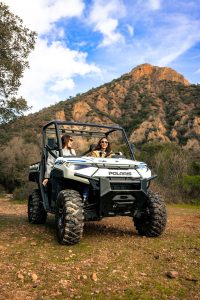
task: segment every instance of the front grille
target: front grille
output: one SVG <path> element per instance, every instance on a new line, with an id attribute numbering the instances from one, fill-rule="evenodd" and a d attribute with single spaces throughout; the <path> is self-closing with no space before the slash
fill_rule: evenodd
<path id="1" fill-rule="evenodd" d="M 111 182 L 110 184 L 111 190 L 119 191 L 123 190 L 127 190 L 131 191 L 140 190 L 141 188 L 141 183 L 139 182 L 124 183 L 116 182 Z"/>
<path id="2" fill-rule="evenodd" d="M 112 181 L 116 183 L 117 182 L 123 183 L 121 182 L 127 183 L 125 182 L 131 183 L 133 182 L 133 183 L 137 183 L 139 182 L 134 182 L 135 181 L 133 180 L 140 179 L 140 177 L 136 178 L 128 177 L 109 177 L 111 176 L 107 177 L 109 180 L 109 181 L 113 182 Z"/>
<path id="3" fill-rule="evenodd" d="M 104 163 L 95 163 L 93 164 L 99 168 L 103 169 L 105 168 L 111 170 L 116 169 L 114 170 L 119 170 L 123 169 L 121 170 L 128 169 L 135 169 L 135 166 L 133 165 L 116 165 L 116 163 L 112 165 L 110 163 L 109 165 Z"/>

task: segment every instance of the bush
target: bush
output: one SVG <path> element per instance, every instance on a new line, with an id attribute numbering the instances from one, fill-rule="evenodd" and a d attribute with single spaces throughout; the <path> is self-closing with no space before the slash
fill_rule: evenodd
<path id="1" fill-rule="evenodd" d="M 187 176 L 184 176 L 176 182 L 182 192 L 185 193 L 186 198 L 187 196 L 197 199 L 195 198 L 200 198 L 200 175 L 193 176 L 189 175 L 185 175 Z"/>
<path id="2" fill-rule="evenodd" d="M 35 183 L 31 182 L 26 182 L 23 186 L 16 188 L 15 189 L 13 193 L 13 200 L 27 200 L 29 196 L 36 187 Z"/>
<path id="3" fill-rule="evenodd" d="M 153 161 L 153 165 L 159 177 L 158 178 L 159 182 L 165 185 L 166 187 L 173 188 L 177 179 L 182 178 L 183 174 L 187 174 L 188 173 L 189 165 L 189 157 L 186 156 L 184 151 L 180 150 L 180 148 L 166 147 L 167 148 L 163 149 L 156 154 L 155 155 Z"/>
<path id="4" fill-rule="evenodd" d="M 37 161 L 40 157 L 39 146 L 32 144 L 26 144 L 23 139 L 24 138 L 18 137 L 14 137 L 7 145 L 6 147 L 0 149 L 1 153 L 0 160 L 0 182 L 5 188 L 7 192 L 12 193 L 15 188 L 23 185 L 23 183 L 27 181 L 28 171 L 29 165 Z"/>
<path id="5" fill-rule="evenodd" d="M 183 200 L 189 202 L 193 202 L 190 199 L 198 198 L 200 193 L 200 176 L 197 174 L 200 174 L 200 166 L 196 158 L 191 155 L 193 154 L 184 150 L 179 146 L 175 144 L 171 143 L 152 143 L 154 142 L 143 145 L 141 148 L 141 151 L 136 155 L 137 159 L 147 162 L 151 167 L 153 173 L 157 173 L 158 177 L 156 181 L 157 183 L 163 191 L 167 191 L 168 197 L 174 200 L 171 202 L 179 202 L 179 200 Z"/>
<path id="6" fill-rule="evenodd" d="M 143 160 L 148 163 L 151 164 L 152 164 L 153 157 L 159 152 L 163 150 L 165 148 L 165 144 L 164 143 L 152 142 L 143 145 L 140 150 L 138 148 L 137 153 L 137 157 L 139 160 Z"/>
<path id="7" fill-rule="evenodd" d="M 196 175 L 200 174 L 200 162 L 194 161 L 192 161 L 190 167 L 190 171 L 189 175 Z"/>

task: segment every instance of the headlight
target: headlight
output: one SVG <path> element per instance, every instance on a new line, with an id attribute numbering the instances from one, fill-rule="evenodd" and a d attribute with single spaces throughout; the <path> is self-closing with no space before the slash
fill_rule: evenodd
<path id="1" fill-rule="evenodd" d="M 87 165 L 73 164 L 67 164 L 66 167 L 67 167 L 71 170 L 78 170 L 86 168 L 91 167 L 91 165 Z"/>
<path id="2" fill-rule="evenodd" d="M 34 164 L 29 167 L 30 170 L 39 170 L 39 162 L 38 164 Z"/>
<path id="3" fill-rule="evenodd" d="M 146 164 L 142 164 L 135 167 L 137 168 L 134 169 L 138 170 L 141 170 L 148 171 L 149 168 L 148 167 Z"/>

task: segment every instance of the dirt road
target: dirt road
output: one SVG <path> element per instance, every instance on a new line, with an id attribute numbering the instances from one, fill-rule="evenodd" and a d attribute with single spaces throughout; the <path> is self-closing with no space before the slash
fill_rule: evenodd
<path id="1" fill-rule="evenodd" d="M 0 299 L 11 299 L 15 300 L 28 299 L 44 300 L 55 299 L 167 299 L 200 299 L 200 214 L 200 208 L 196 207 L 176 206 L 167 206 L 168 221 L 165 233 L 160 238 L 147 238 L 138 236 L 130 218 L 109 218 L 100 222 L 86 223 L 84 230 L 84 235 L 80 244 L 68 247 L 59 245 L 55 239 L 54 222 L 54 216 L 49 216 L 45 226 L 32 225 L 27 222 L 26 204 L 17 204 L 5 198 L 0 198 L 0 205 Z"/>

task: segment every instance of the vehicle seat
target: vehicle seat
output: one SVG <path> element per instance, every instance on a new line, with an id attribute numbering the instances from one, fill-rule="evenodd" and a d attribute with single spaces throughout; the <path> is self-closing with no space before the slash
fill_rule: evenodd
<path id="1" fill-rule="evenodd" d="M 91 152 L 95 150 L 96 150 L 97 145 L 95 144 L 91 144 L 89 150 L 89 152 Z"/>
<path id="2" fill-rule="evenodd" d="M 97 145 L 95 144 L 91 144 L 89 147 L 89 148 L 86 152 L 81 155 L 84 156 L 90 153 L 96 149 Z"/>

